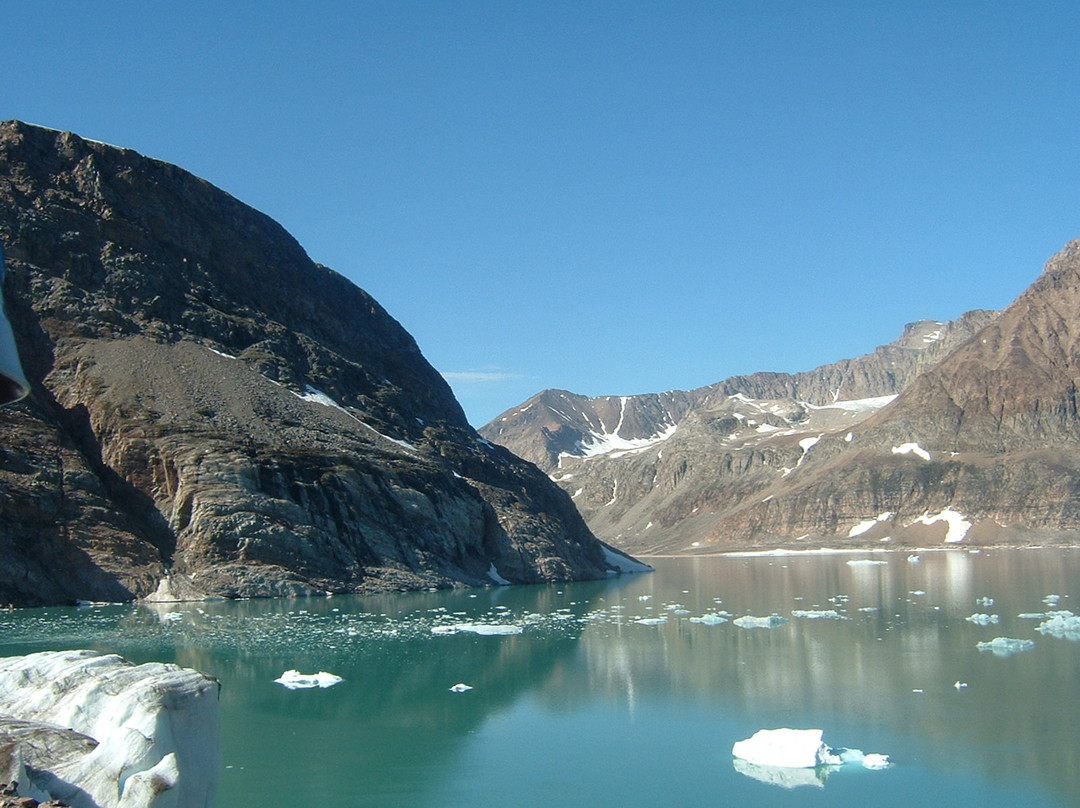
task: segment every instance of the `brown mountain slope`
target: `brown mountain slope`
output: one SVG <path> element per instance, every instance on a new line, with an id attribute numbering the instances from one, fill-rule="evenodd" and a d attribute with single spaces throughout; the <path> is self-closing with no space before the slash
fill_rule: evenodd
<path id="1" fill-rule="evenodd" d="M 311 259 L 277 223 L 175 166 L 71 135 L 15 122 L 0 123 L 0 236 L 7 254 L 6 302 L 33 391 L 29 399 L 0 412 L 0 513 L 0 600 L 26 603 L 125 599 L 137 596 L 267 595 L 590 578 L 611 573 L 613 556 L 589 532 L 567 497 L 534 468 L 476 436 L 440 375 L 426 363 L 412 338 L 366 293 Z"/>

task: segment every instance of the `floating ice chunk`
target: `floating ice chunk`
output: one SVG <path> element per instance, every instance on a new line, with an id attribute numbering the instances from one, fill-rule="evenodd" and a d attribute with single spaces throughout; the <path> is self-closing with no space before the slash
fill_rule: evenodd
<path id="1" fill-rule="evenodd" d="M 912 554 L 907 557 L 907 561 L 910 563 L 919 563 L 921 560 L 920 556 L 916 554 Z"/>
<path id="2" fill-rule="evenodd" d="M 993 598 L 984 596 L 979 598 L 975 601 L 976 605 L 984 608 L 988 608 L 993 606 L 995 602 Z"/>
<path id="3" fill-rule="evenodd" d="M 460 632 L 468 632 L 484 636 L 521 634 L 523 630 L 522 626 L 506 624 L 489 624 L 462 623 L 458 624 L 434 626 L 431 630 L 433 634 L 442 635 L 448 635 Z"/>
<path id="4" fill-rule="evenodd" d="M 860 749 L 832 748 L 822 741 L 823 729 L 802 730 L 782 728 L 759 730 L 751 738 L 736 742 L 732 749 L 733 757 L 755 766 L 785 769 L 811 769 L 857 763 L 867 768 L 877 769 L 886 768 L 889 764 L 888 756 L 880 754 L 865 755 Z"/>
<path id="5" fill-rule="evenodd" d="M 708 625 L 718 625 L 728 622 L 726 617 L 716 613 L 707 613 L 699 617 L 690 617 L 690 622 Z"/>
<path id="6" fill-rule="evenodd" d="M 979 651 L 991 651 L 997 656 L 1008 656 L 1020 652 L 1030 650 L 1035 646 L 1034 641 L 1017 639 L 1002 637 L 998 637 L 993 640 L 988 642 L 980 642 L 976 644 Z"/>
<path id="7" fill-rule="evenodd" d="M 732 748 L 732 756 L 757 765 L 790 768 L 814 768 L 821 763 L 820 756 L 828 750 L 822 739 L 823 729 L 810 729 L 802 730 L 786 728 L 758 730 L 751 738 L 736 742 Z"/>
<path id="8" fill-rule="evenodd" d="M 642 618 L 634 621 L 636 624 L 650 626 L 664 625 L 667 621 L 667 619 L 663 617 L 657 617 L 655 618 Z"/>
<path id="9" fill-rule="evenodd" d="M 884 560 L 866 559 L 851 559 L 846 562 L 848 566 L 856 567 L 859 566 L 874 566 L 887 565 L 888 561 Z"/>
<path id="10" fill-rule="evenodd" d="M 978 625 L 987 626 L 993 624 L 997 624 L 999 621 L 999 615 L 995 614 L 976 613 L 965 618 L 966 621 L 974 623 Z"/>
<path id="11" fill-rule="evenodd" d="M 741 628 L 749 629 L 760 628 L 773 628 L 789 623 L 788 619 L 776 614 L 765 617 L 759 617 L 747 615 L 734 619 L 733 624 Z"/>
<path id="12" fill-rule="evenodd" d="M 1056 594 L 1051 594 L 1045 597 L 1043 601 L 1047 606 L 1054 607 L 1060 602 L 1061 596 Z"/>
<path id="13" fill-rule="evenodd" d="M 892 447 L 892 453 L 897 454 L 914 454 L 922 458 L 927 461 L 931 461 L 931 456 L 929 452 L 922 448 L 918 443 L 910 442 L 896 447 Z"/>
<path id="14" fill-rule="evenodd" d="M 286 670 L 275 682 L 281 684 L 290 689 L 329 688 L 343 681 L 342 677 L 323 671 L 313 674 L 303 674 L 296 670 Z"/>
<path id="15" fill-rule="evenodd" d="M 495 584 L 502 586 L 511 585 L 511 582 L 501 576 L 498 571 L 493 561 L 491 562 L 487 575 Z"/>
<path id="16" fill-rule="evenodd" d="M 958 691 L 965 688 L 969 686 L 967 683 L 957 680 L 953 685 Z"/>
<path id="17" fill-rule="evenodd" d="M 461 693 L 466 692 L 472 690 L 473 687 L 464 683 L 458 683 L 449 688 L 450 692 Z"/>
<path id="18" fill-rule="evenodd" d="M 832 619 L 843 620 L 850 619 L 846 616 L 841 614 L 834 609 L 823 610 L 820 609 L 816 610 L 791 610 L 792 617 L 811 619 Z"/>
<path id="19" fill-rule="evenodd" d="M 1080 618 L 1067 610 L 1061 611 L 1049 612 L 1045 615 L 1046 619 L 1035 629 L 1041 633 L 1080 642 Z"/>

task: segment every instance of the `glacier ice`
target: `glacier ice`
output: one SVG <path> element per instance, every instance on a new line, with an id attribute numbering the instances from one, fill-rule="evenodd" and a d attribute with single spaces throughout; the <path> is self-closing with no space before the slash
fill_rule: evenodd
<path id="1" fill-rule="evenodd" d="M 1046 612 L 1045 619 L 1036 629 L 1040 633 L 1076 641 L 1080 641 L 1080 618 L 1067 610 Z"/>
<path id="2" fill-rule="evenodd" d="M 460 623 L 456 624 L 432 626 L 431 633 L 438 635 L 448 635 L 463 632 L 467 632 L 485 636 L 506 635 L 514 635 L 523 633 L 523 627 L 518 625 L 500 624 Z"/>
<path id="3" fill-rule="evenodd" d="M 457 683 L 448 689 L 452 692 L 459 693 L 463 693 L 469 691 L 473 689 L 473 687 L 464 683 Z"/>
<path id="4" fill-rule="evenodd" d="M 789 788 L 805 785 L 823 785 L 829 770 L 848 764 L 858 764 L 869 769 L 883 769 L 891 765 L 888 756 L 881 754 L 865 754 L 859 749 L 829 747 L 822 739 L 823 729 L 760 729 L 751 738 L 736 742 L 731 749 L 736 770 L 761 781 Z"/>
<path id="5" fill-rule="evenodd" d="M 325 688 L 331 687 L 343 681 L 342 677 L 323 671 L 313 674 L 303 674 L 293 668 L 284 672 L 275 682 L 281 684 L 289 689 L 296 689 Z"/>
<path id="6" fill-rule="evenodd" d="M 196 671 L 162 663 L 134 665 L 116 655 L 86 650 L 38 653 L 0 660 L 0 714 L 13 717 L 26 727 L 31 723 L 46 733 L 69 727 L 67 734 L 83 744 L 67 745 L 62 753 L 49 748 L 47 758 L 30 760 L 32 742 L 11 753 L 18 773 L 0 772 L 20 782 L 20 793 L 39 799 L 59 799 L 76 808 L 204 808 L 213 804 L 221 761 L 218 727 L 218 681 Z"/>
<path id="7" fill-rule="evenodd" d="M 737 618 L 733 621 L 734 625 L 744 629 L 765 628 L 773 628 L 789 623 L 788 619 L 776 614 L 765 617 L 759 617 L 748 615 Z"/>
<path id="8" fill-rule="evenodd" d="M 980 651 L 990 651 L 999 656 L 1008 656 L 1020 652 L 1033 649 L 1035 645 L 1034 641 L 1002 637 L 998 637 L 990 641 L 977 643 L 977 649 Z"/>
<path id="9" fill-rule="evenodd" d="M 975 613 L 964 619 L 978 625 L 987 626 L 993 624 L 997 624 L 999 621 L 999 615 L 995 614 Z"/>

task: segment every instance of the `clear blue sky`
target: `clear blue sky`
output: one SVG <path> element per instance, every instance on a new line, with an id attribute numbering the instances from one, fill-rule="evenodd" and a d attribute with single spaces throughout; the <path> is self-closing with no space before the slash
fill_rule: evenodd
<path id="1" fill-rule="evenodd" d="M 1035 279 L 1047 258 L 1080 232 L 1080 5 L 1069 2 L 633 2 L 132 2 L 5 3 L 0 115 L 76 132 L 179 164 L 280 221 L 317 261 L 333 267 L 370 292 L 414 335 L 429 361 L 447 376 L 477 427 L 545 387 L 560 387 L 593 396 L 696 387 L 755 370 L 797 371 L 865 352 L 896 337 L 905 322 L 1007 305 Z"/>

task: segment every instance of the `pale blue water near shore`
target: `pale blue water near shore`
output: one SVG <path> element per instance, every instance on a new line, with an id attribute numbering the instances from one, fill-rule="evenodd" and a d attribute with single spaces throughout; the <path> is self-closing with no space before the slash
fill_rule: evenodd
<path id="1" fill-rule="evenodd" d="M 598 583 L 296 600 L 24 610 L 0 615 L 0 656 L 82 646 L 119 653 L 135 661 L 176 661 L 220 678 L 223 760 L 218 805 L 274 808 L 307 804 L 354 806 L 663 806 L 696 805 L 815 806 L 1077 806 L 1080 797 L 1080 634 L 1039 632 L 1047 614 L 1080 607 L 1080 552 L 1074 549 L 923 552 L 916 563 L 902 553 L 655 559 L 656 573 Z M 827 744 L 890 755 L 891 768 L 873 771 L 851 764 L 804 778 L 810 784 L 788 788 L 740 773 L 730 747 L 761 728 L 822 728 Z M 337 674 L 344 680 L 329 688 L 290 690 L 274 682 L 287 669 Z M 998 637 L 1033 641 L 1034 646 L 1007 656 L 977 647 Z M 735 617 L 786 617 L 773 628 L 739 628 Z"/>

